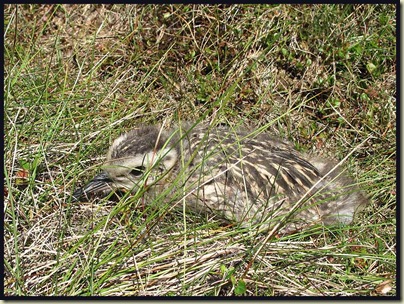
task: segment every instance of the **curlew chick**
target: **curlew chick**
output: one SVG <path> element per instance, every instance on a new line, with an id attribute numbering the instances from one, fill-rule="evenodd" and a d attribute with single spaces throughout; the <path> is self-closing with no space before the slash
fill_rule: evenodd
<path id="1" fill-rule="evenodd" d="M 356 213 L 363 208 L 367 201 L 365 194 L 355 186 L 354 181 L 337 168 L 334 162 L 306 155 L 298 152 L 287 143 L 266 133 L 256 134 L 243 130 L 235 130 L 228 127 L 214 127 L 206 125 L 191 125 L 163 131 L 159 126 L 143 126 L 118 137 L 110 147 L 102 173 L 98 175 L 83 188 L 74 192 L 73 199 L 82 200 L 89 196 L 104 196 L 114 190 L 121 190 L 141 193 L 146 203 L 166 192 L 164 201 L 181 207 L 184 200 L 188 210 L 218 218 L 226 222 L 237 223 L 243 226 L 259 225 L 265 230 L 281 221 L 285 223 L 282 231 L 289 232 L 315 223 L 334 224 L 350 224 Z"/>

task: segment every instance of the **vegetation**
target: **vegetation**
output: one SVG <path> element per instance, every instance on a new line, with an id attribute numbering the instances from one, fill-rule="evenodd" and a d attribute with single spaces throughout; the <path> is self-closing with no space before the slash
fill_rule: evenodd
<path id="1" fill-rule="evenodd" d="M 4 235 L 5 295 L 11 296 L 56 295 L 114 295 L 137 296 L 141 295 L 332 296 L 396 296 L 396 5 L 375 5 L 23 5 L 4 6 L 4 76 L 5 176 Z M 350 227 L 315 227 L 292 234 L 271 237 L 236 227 L 223 226 L 215 220 L 180 212 L 162 213 L 127 195 L 115 201 L 99 200 L 79 204 L 71 202 L 72 191 L 95 175 L 103 161 L 107 147 L 119 134 L 141 124 L 164 123 L 170 125 L 184 120 L 261 127 L 294 143 L 298 150 L 320 154 L 340 160 L 349 154 L 346 166 L 369 196 L 371 202 Z"/>

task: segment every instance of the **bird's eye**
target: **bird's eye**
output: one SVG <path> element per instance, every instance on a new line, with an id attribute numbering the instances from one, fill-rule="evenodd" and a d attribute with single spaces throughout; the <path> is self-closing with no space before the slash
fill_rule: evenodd
<path id="1" fill-rule="evenodd" d="M 132 171 L 131 169 L 130 174 L 137 177 L 138 176 L 142 175 L 144 173 L 145 169 L 145 167 L 143 166 L 137 166 L 139 167 L 135 167 Z"/>

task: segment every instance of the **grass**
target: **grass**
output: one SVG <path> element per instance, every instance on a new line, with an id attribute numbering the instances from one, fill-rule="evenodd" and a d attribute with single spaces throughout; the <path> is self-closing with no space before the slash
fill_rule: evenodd
<path id="1" fill-rule="evenodd" d="M 396 34 L 395 5 L 373 5 L 5 5 L 4 10 L 4 128 L 5 133 L 4 288 L 5 296 L 64 295 L 106 296 L 111 295 L 137 296 L 142 295 L 338 296 L 396 296 Z M 108 145 L 121 133 L 140 124 L 164 123 L 171 125 L 183 120 L 224 123 L 265 129 L 292 142 L 299 151 L 320 154 L 341 160 L 363 142 L 348 158 L 346 166 L 372 200 L 351 227 L 315 227 L 289 235 L 281 235 L 264 243 L 266 235 L 235 227 L 226 227 L 211 219 L 176 211 L 161 216 L 164 208 L 142 207 L 144 202 L 127 195 L 116 202 L 102 201 L 74 204 L 70 196 L 75 187 L 89 180 L 102 164 Z"/>

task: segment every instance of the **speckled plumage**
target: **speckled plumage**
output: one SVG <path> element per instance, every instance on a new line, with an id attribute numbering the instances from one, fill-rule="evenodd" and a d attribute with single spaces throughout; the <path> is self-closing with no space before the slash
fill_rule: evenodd
<path id="1" fill-rule="evenodd" d="M 363 192 L 356 188 L 352 179 L 343 174 L 339 167 L 326 176 L 335 166 L 334 162 L 302 154 L 293 149 L 289 144 L 266 133 L 254 135 L 244 130 L 234 130 L 228 127 L 212 127 L 201 125 L 194 127 L 189 126 L 162 131 L 158 126 L 146 126 L 131 131 L 118 137 L 110 147 L 104 167 L 104 172 L 84 188 L 75 192 L 74 197 L 79 198 L 86 194 L 109 189 L 124 189 L 135 192 L 141 187 L 147 184 L 146 200 L 170 186 L 175 194 L 183 193 L 187 208 L 194 212 L 213 215 L 227 222 L 240 223 L 243 227 L 261 223 L 263 228 L 272 226 L 285 215 L 298 203 L 301 207 L 288 222 L 283 230 L 288 231 L 315 223 L 332 224 L 336 223 L 349 224 L 357 211 L 365 205 L 367 200 Z"/>

